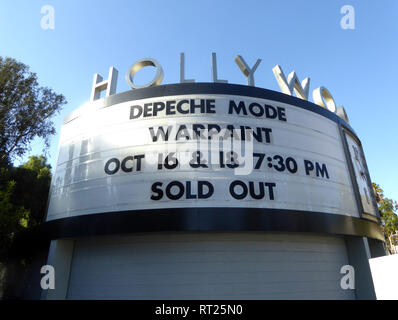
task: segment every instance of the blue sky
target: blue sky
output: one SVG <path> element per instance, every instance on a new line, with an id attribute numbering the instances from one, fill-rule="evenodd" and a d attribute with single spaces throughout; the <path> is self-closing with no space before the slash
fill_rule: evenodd
<path id="1" fill-rule="evenodd" d="M 245 84 L 245 79 L 234 62 L 234 57 L 240 53 L 251 67 L 259 57 L 263 60 L 256 73 L 256 86 L 280 91 L 271 69 L 278 63 L 288 75 L 294 69 L 300 78 L 311 77 L 311 91 L 322 85 L 328 88 L 338 104 L 346 108 L 352 126 L 362 141 L 372 181 L 381 185 L 387 196 L 398 200 L 397 142 L 398 108 L 395 98 L 397 92 L 398 56 L 398 2 L 394 0 L 372 1 L 344 0 L 322 1 L 316 0 L 234 1 L 129 1 L 125 0 L 105 1 L 97 0 L 71 1 L 1 0 L 0 5 L 0 55 L 13 57 L 30 66 L 32 71 L 38 73 L 40 85 L 52 87 L 56 92 L 64 94 L 68 101 L 61 114 L 54 119 L 58 134 L 65 116 L 89 100 L 93 77 L 96 72 L 107 78 L 109 66 L 115 66 L 119 71 L 118 92 L 130 90 L 123 77 L 131 64 L 144 57 L 153 57 L 161 63 L 165 72 L 164 84 L 179 82 L 179 53 L 184 52 L 186 56 L 186 77 L 205 82 L 211 82 L 210 60 L 212 51 L 217 53 L 219 77 L 232 83 Z M 341 14 L 340 10 L 343 5 L 352 5 L 355 10 L 355 30 L 345 30 L 340 27 Z M 45 4 L 55 8 L 55 30 L 42 30 L 40 23 L 43 16 L 40 11 Z M 59 135 L 52 138 L 48 161 L 55 167 Z M 39 141 L 33 141 L 31 154 L 40 154 L 42 145 Z M 143 72 L 136 81 L 144 81 L 150 74 Z"/>

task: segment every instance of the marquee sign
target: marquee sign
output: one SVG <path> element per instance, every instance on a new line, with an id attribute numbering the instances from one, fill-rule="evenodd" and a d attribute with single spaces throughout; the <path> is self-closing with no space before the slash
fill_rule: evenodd
<path id="1" fill-rule="evenodd" d="M 218 77 L 216 55 L 212 54 L 212 83 L 199 83 L 185 78 L 185 56 L 181 54 L 179 84 L 162 85 L 164 68 L 154 59 L 148 58 L 136 61 L 127 72 L 126 79 L 132 90 L 116 94 L 118 71 L 112 67 L 107 80 L 95 74 L 90 102 L 72 112 L 64 121 L 60 136 L 58 161 L 51 185 L 45 230 L 50 238 L 86 236 L 116 233 L 207 230 L 301 232 L 311 232 L 369 237 L 383 241 L 382 229 L 378 225 L 379 217 L 369 175 L 360 141 L 349 124 L 347 115 L 343 107 L 337 107 L 331 94 L 324 86 L 313 90 L 313 103 L 309 101 L 310 78 L 300 82 L 296 73 L 292 72 L 286 78 L 281 67 L 277 66 L 272 70 L 283 93 L 255 87 L 254 75 L 260 63 L 260 58 L 251 68 L 240 55 L 234 59 L 247 80 L 247 86 L 229 84 Z M 146 85 L 138 85 L 135 80 L 136 73 L 148 65 L 156 68 L 156 76 Z M 101 99 L 101 91 L 106 91 L 105 98 Z"/>
<path id="2" fill-rule="evenodd" d="M 377 212 L 371 197 L 367 170 L 359 142 L 348 126 L 336 114 L 312 104 L 264 89 L 257 89 L 255 94 L 241 86 L 225 84 L 181 84 L 160 87 L 157 91 L 151 88 L 135 90 L 92 102 L 66 119 L 61 132 L 59 157 L 55 174 L 53 178 L 47 220 L 109 212 L 126 212 L 131 211 L 182 208 L 245 208 L 291 210 L 361 218 L 363 213 L 376 218 Z"/>

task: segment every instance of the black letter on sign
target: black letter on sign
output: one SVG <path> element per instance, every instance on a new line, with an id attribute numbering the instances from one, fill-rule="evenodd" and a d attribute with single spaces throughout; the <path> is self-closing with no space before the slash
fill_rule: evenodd
<path id="1" fill-rule="evenodd" d="M 239 200 L 243 199 L 247 196 L 248 190 L 248 189 L 245 183 L 241 181 L 237 180 L 237 181 L 232 182 L 230 186 L 230 193 L 235 199 Z M 243 188 L 243 192 L 240 195 L 235 192 L 235 188 L 236 186 L 240 186 Z"/>
<path id="2" fill-rule="evenodd" d="M 268 187 L 269 196 L 270 200 L 274 200 L 275 199 L 274 197 L 274 193 L 273 188 L 277 186 L 276 185 L 275 183 L 265 183 L 265 186 Z"/>
<path id="3" fill-rule="evenodd" d="M 137 155 L 139 156 L 134 156 L 134 159 L 138 160 L 137 161 L 136 171 L 138 172 L 141 171 L 141 160 L 145 158 L 145 155 Z"/>
<path id="4" fill-rule="evenodd" d="M 205 199 L 209 198 L 213 195 L 214 191 L 214 187 L 210 182 L 206 181 L 199 181 L 198 184 L 198 198 L 201 199 Z M 203 186 L 207 186 L 208 188 L 209 189 L 207 194 L 205 194 L 203 190 L 204 190 Z"/>
<path id="5" fill-rule="evenodd" d="M 184 186 L 181 182 L 177 181 L 172 181 L 166 188 L 166 194 L 169 199 L 173 200 L 177 200 L 181 198 L 184 194 L 185 190 Z M 171 188 L 174 186 L 175 186 L 179 188 L 179 192 L 175 195 L 174 196 L 171 192 Z"/>
<path id="6" fill-rule="evenodd" d="M 157 200 L 155 201 L 162 199 L 163 195 L 163 191 L 159 188 L 162 187 L 163 183 L 159 182 L 157 182 L 152 185 L 152 192 L 157 193 L 157 195 L 152 195 L 151 198 L 153 200 Z"/>
<path id="7" fill-rule="evenodd" d="M 286 116 L 286 112 L 285 108 L 278 107 L 278 117 L 280 121 L 287 121 Z"/>
<path id="8" fill-rule="evenodd" d="M 242 111 L 244 115 L 247 115 L 247 112 L 246 107 L 243 101 L 240 101 L 238 107 L 236 104 L 233 100 L 231 100 L 229 106 L 229 114 L 233 114 L 234 110 L 237 114 L 240 114 Z"/>
<path id="9" fill-rule="evenodd" d="M 249 186 L 250 194 L 253 199 L 259 200 L 264 198 L 265 194 L 264 188 L 264 184 L 263 182 L 259 182 L 259 194 L 256 194 L 255 191 L 254 182 L 250 181 L 252 182 L 249 182 Z"/>
<path id="10" fill-rule="evenodd" d="M 319 163 L 316 162 L 316 174 L 318 178 L 321 175 L 323 179 L 326 175 L 326 178 L 329 179 L 329 176 L 326 165 L 324 164 L 322 164 L 322 168 Z"/>
<path id="11" fill-rule="evenodd" d="M 186 194 L 187 192 L 186 198 L 189 199 L 196 199 L 197 197 L 196 195 L 192 194 L 191 187 L 191 181 L 188 181 L 187 184 L 187 190 Z"/>
<path id="12" fill-rule="evenodd" d="M 117 158 L 113 158 L 108 161 L 105 166 L 105 173 L 109 175 L 113 175 L 113 174 L 117 173 L 120 167 L 120 162 Z M 109 167 L 112 163 L 115 163 L 116 166 L 115 167 L 113 170 L 110 170 Z"/>
<path id="13" fill-rule="evenodd" d="M 249 105 L 249 109 L 250 113 L 257 117 L 262 117 L 264 114 L 264 110 L 261 105 L 260 105 L 257 103 L 253 103 Z"/>
<path id="14" fill-rule="evenodd" d="M 306 175 L 310 175 L 310 171 L 313 171 L 314 169 L 314 165 L 311 161 L 307 160 L 304 160 L 305 169 L 306 173 Z"/>
<path id="15" fill-rule="evenodd" d="M 265 105 L 265 110 L 266 118 L 273 119 L 275 119 L 276 118 L 278 114 L 277 115 L 277 111 L 274 107 L 269 105 Z"/>
<path id="16" fill-rule="evenodd" d="M 121 166 L 122 171 L 128 173 L 133 171 L 133 167 L 127 168 L 126 165 L 128 161 L 134 161 L 134 157 L 132 156 L 128 156 L 130 157 L 127 157 L 122 161 Z"/>
<path id="17" fill-rule="evenodd" d="M 139 105 L 134 105 L 136 106 L 132 106 L 130 112 L 130 119 L 134 119 L 138 118 L 142 115 L 143 111 L 142 107 Z M 137 114 L 133 114 L 135 113 L 134 110 L 138 110 Z"/>
<path id="18" fill-rule="evenodd" d="M 155 102 L 153 106 L 153 115 L 156 117 L 158 113 L 159 112 L 165 109 L 165 104 L 161 102 Z"/>

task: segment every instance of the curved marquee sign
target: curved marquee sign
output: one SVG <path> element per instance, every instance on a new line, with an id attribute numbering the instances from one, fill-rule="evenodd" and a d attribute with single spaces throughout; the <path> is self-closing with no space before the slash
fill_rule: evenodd
<path id="1" fill-rule="evenodd" d="M 130 91 L 92 102 L 77 110 L 66 119 L 62 129 L 58 162 L 52 183 L 47 221 L 65 218 L 105 213 L 150 210 L 174 210 L 178 208 L 238 208 L 297 211 L 377 220 L 377 211 L 360 142 L 349 125 L 333 113 L 312 103 L 265 89 L 225 84 L 196 83 L 161 86 Z"/>

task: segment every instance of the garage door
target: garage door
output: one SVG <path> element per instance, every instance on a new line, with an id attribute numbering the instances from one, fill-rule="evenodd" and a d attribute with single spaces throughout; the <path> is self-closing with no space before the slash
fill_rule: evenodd
<path id="1" fill-rule="evenodd" d="M 289 234 L 232 233 L 163 233 L 105 237 L 76 240 L 71 269 L 67 299 L 352 299 L 356 297 L 352 290 L 341 290 L 340 285 L 341 276 L 340 271 L 342 266 L 348 264 L 345 243 L 343 238 Z"/>

